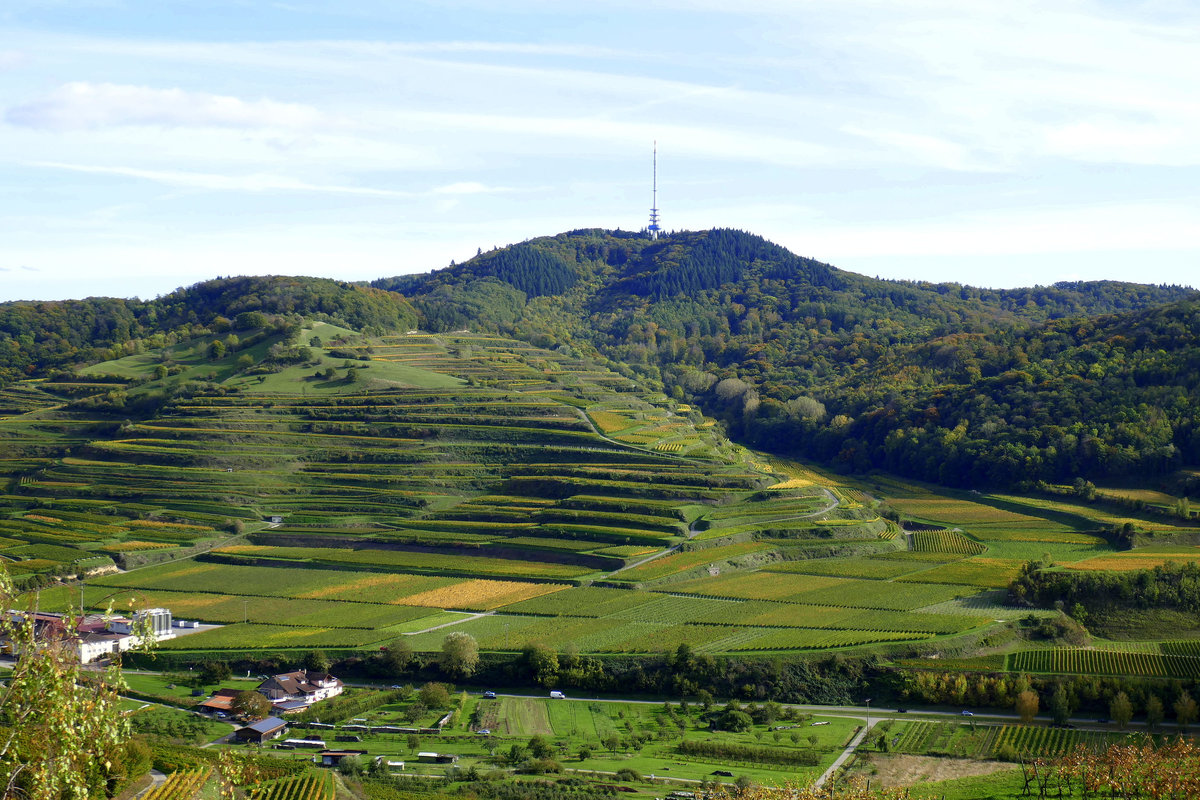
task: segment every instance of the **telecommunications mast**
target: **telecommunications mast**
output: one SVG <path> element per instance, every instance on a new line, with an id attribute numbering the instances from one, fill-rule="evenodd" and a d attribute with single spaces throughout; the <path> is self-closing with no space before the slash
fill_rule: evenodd
<path id="1" fill-rule="evenodd" d="M 652 206 L 650 210 L 650 222 L 647 230 L 648 230 L 652 239 L 657 239 L 661 230 L 659 223 L 659 214 L 657 206 L 657 148 L 655 139 L 653 151 L 653 173 Z"/>

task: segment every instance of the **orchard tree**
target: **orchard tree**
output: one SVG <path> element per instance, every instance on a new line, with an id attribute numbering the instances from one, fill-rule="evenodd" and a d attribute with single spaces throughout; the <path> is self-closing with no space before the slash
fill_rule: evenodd
<path id="1" fill-rule="evenodd" d="M 441 664 L 444 670 L 451 673 L 462 677 L 466 677 L 474 673 L 479 663 L 478 644 L 472 635 L 457 631 L 447 634 L 444 638 L 442 644 Z"/>

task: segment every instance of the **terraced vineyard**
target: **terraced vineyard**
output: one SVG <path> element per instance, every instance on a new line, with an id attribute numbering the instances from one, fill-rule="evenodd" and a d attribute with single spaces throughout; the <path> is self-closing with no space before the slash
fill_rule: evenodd
<path id="1" fill-rule="evenodd" d="M 531 641 L 605 654 L 670 649 L 684 642 L 705 653 L 821 649 L 953 635 L 987 623 L 978 615 L 916 611 L 979 591 L 973 572 L 920 584 L 894 580 L 931 565 L 877 559 L 905 545 L 855 490 L 824 486 L 816 473 L 759 461 L 720 438 L 694 409 L 639 392 L 629 380 L 581 358 L 494 336 L 409 334 L 368 340 L 340 330 L 320 340 L 327 351 L 337 350 L 345 378 L 293 364 L 257 379 L 238 374 L 182 394 L 142 421 L 110 420 L 83 401 L 60 409 L 65 399 L 30 383 L 10 392 L 8 404 L 22 413 L 0 421 L 0 434 L 26 448 L 6 463 L 18 482 L 0 522 L 0 544 L 31 572 L 49 563 L 164 564 L 89 578 L 86 604 L 165 605 L 181 616 L 225 626 L 167 642 L 164 650 L 366 649 L 404 636 L 415 649 L 438 650 L 449 625 L 475 636 L 484 649 L 513 650 Z M 99 393 L 125 386 L 154 370 L 155 359 L 138 356 L 87 369 Z M 44 591 L 43 605 L 77 603 L 78 591 Z M 50 419 L 59 438 L 40 436 Z"/>

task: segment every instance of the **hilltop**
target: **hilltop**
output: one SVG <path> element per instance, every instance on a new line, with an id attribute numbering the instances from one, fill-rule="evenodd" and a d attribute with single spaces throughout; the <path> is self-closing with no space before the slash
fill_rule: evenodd
<path id="1" fill-rule="evenodd" d="M 818 459 L 839 469 L 860 472 L 876 467 L 959 487 L 1163 475 L 1200 462 L 1200 428 L 1192 411 L 1198 400 L 1196 291 L 1102 280 L 1009 290 L 868 278 L 794 253 L 751 234 L 728 230 L 673 233 L 655 240 L 633 232 L 580 230 L 500 248 L 432 273 L 379 279 L 370 287 L 310 278 L 226 278 L 202 283 L 150 301 L 91 298 L 78 301 L 0 304 L 0 385 L 26 377 L 65 377 L 75 367 L 151 352 L 197 338 L 260 363 L 271 345 L 292 339 L 306 319 L 369 335 L 409 330 L 493 332 L 546 348 L 571 347 L 645 387 L 696 405 L 723 422 L 734 439 L 783 455 Z M 124 414 L 146 414 L 191 380 L 234 375 L 237 358 L 221 369 L 171 370 L 169 378 L 125 405 Z M 304 361 L 303 342 L 278 358 Z"/>
<path id="2" fill-rule="evenodd" d="M 735 438 L 781 453 L 818 458 L 857 472 L 880 466 L 908 475 L 955 485 L 1000 485 L 1023 481 L 1159 474 L 1200 461 L 1193 409 L 1197 400 L 1196 292 L 1185 288 L 1104 281 L 1010 290 L 872 279 L 804 258 L 753 235 L 729 230 L 678 233 L 655 240 L 632 234 L 585 230 L 513 245 L 431 274 L 375 281 L 375 286 L 404 293 L 431 327 L 483 326 L 543 344 L 570 343 L 606 356 L 615 368 L 696 403 L 725 422 Z"/>

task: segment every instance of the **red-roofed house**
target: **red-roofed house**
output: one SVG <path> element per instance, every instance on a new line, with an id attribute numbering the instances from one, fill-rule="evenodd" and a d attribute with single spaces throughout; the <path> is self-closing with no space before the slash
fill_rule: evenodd
<path id="1" fill-rule="evenodd" d="M 237 694 L 243 690 L 222 688 L 215 691 L 211 697 L 197 705 L 198 709 L 211 713 L 223 712 L 227 714 L 232 713 L 232 703 Z"/>

